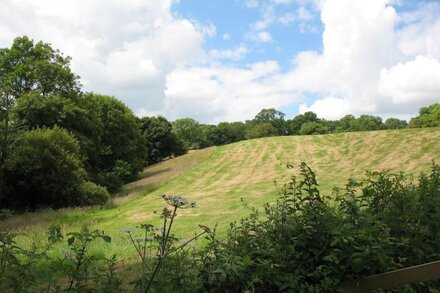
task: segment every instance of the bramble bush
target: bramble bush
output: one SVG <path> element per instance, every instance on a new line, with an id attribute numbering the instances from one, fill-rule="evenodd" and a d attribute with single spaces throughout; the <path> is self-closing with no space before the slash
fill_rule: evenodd
<path id="1" fill-rule="evenodd" d="M 249 217 L 230 224 L 226 237 L 219 238 L 214 230 L 201 226 L 202 230 L 191 239 L 183 241 L 173 236 L 172 231 L 178 209 L 195 207 L 195 203 L 178 196 L 163 195 L 170 208 L 164 208 L 161 214 L 162 224 L 159 228 L 145 223 L 136 229 L 130 228 L 124 230 L 140 260 L 136 265 L 135 276 L 127 275 L 126 267 L 118 267 L 116 256 L 109 258 L 91 254 L 88 248 L 93 241 L 111 242 L 111 238 L 100 231 L 85 231 L 67 234 L 67 248 L 62 250 L 62 258 L 51 257 L 51 252 L 64 237 L 59 226 L 50 227 L 46 244 L 34 245 L 29 249 L 22 249 L 15 241 L 15 234 L 0 232 L 0 292 L 58 292 L 63 290 L 73 292 L 121 292 L 125 291 L 154 292 L 333 292 L 342 291 L 341 282 L 440 259 L 440 166 L 434 163 L 428 175 L 421 175 L 417 181 L 404 175 L 387 172 L 367 172 L 365 180 L 349 179 L 344 188 L 335 188 L 332 197 L 321 195 L 314 171 L 303 162 L 298 176 L 292 176 L 279 192 L 276 202 L 266 204 L 262 210 L 244 205 L 251 210 Z M 424 292 L 440 289 L 438 281 L 405 286 L 405 292 Z M 205 240 L 203 247 L 197 250 L 191 243 L 204 234 Z"/>

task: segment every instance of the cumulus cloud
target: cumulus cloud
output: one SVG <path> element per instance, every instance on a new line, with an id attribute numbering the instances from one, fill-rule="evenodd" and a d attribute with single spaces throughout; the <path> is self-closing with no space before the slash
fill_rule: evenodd
<path id="1" fill-rule="evenodd" d="M 360 114 L 365 113 L 376 114 L 396 113 L 395 108 L 399 108 L 400 114 L 414 113 L 427 102 L 432 101 L 439 95 L 438 81 L 438 59 L 429 56 L 434 51 L 426 40 L 431 39 L 437 22 L 423 24 L 421 29 L 419 21 L 411 25 L 422 31 L 421 36 L 423 45 L 418 45 L 416 49 L 402 49 L 409 35 L 415 30 L 405 25 L 401 31 L 396 28 L 401 20 L 393 7 L 385 0 L 366 1 L 340 0 L 327 0 L 322 6 L 321 16 L 325 29 L 323 35 L 323 50 L 321 54 L 314 52 L 300 53 L 295 60 L 296 67 L 282 79 L 281 85 L 292 90 L 309 91 L 318 94 L 321 98 L 310 104 L 302 104 L 301 111 L 313 110 L 325 118 L 336 118 L 348 113 Z M 412 61 L 412 57 L 416 53 L 423 54 Z"/>
<path id="2" fill-rule="evenodd" d="M 183 68 L 175 71 L 168 76 L 165 105 L 166 112 L 173 118 L 189 116 L 205 122 L 235 121 L 252 118 L 263 108 L 269 108 L 275 105 L 286 105 L 295 98 L 292 94 L 276 87 L 272 79 L 279 71 L 279 65 L 273 61 L 256 63 L 245 68 L 239 68 L 220 66 Z M 203 109 L 203 111 L 195 111 L 195 109 Z"/>
<path id="3" fill-rule="evenodd" d="M 418 56 L 413 60 L 403 63 L 399 63 L 389 69 L 382 69 L 380 74 L 379 89 L 379 95 L 385 97 L 390 97 L 394 103 L 426 103 L 433 102 L 440 99 L 440 62 L 434 58 L 423 56 Z"/>
<path id="4" fill-rule="evenodd" d="M 21 35 L 27 35 L 34 39 L 48 42 L 66 54 L 73 57 L 72 64 L 73 70 L 81 76 L 85 89 L 118 96 L 134 108 L 143 107 L 158 111 L 163 105 L 165 76 L 178 66 L 200 60 L 205 56 L 202 47 L 203 38 L 215 35 L 215 27 L 211 25 L 205 27 L 193 23 L 186 19 L 174 17 L 171 12 L 172 0 L 156 1 L 127 0 L 122 3 L 116 0 L 85 0 L 67 1 L 45 0 L 38 1 L 28 0 L 19 1 L 4 0 L 0 12 L 0 43 L 2 47 L 10 46 L 14 37 Z"/>
<path id="5" fill-rule="evenodd" d="M 327 119 L 338 119 L 343 116 L 347 114 L 349 110 L 348 104 L 343 100 L 345 99 L 330 97 L 326 97 L 319 100 L 312 105 L 307 107 L 307 104 L 301 104 L 299 108 L 299 112 L 302 113 L 310 111 L 317 113 L 328 113 L 325 115 Z"/>

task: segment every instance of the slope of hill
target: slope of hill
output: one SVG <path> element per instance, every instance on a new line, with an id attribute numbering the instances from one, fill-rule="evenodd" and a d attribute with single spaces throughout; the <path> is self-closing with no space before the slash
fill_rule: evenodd
<path id="1" fill-rule="evenodd" d="M 328 135 L 281 137 L 274 137 L 251 140 L 199 151 L 146 168 L 142 179 L 125 187 L 125 193 L 139 194 L 143 196 L 130 196 L 126 199 L 117 200 L 114 206 L 101 209 L 68 209 L 60 212 L 42 213 L 27 216 L 27 220 L 23 220 L 24 216 L 6 221 L 0 222 L 0 228 L 24 226 L 28 223 L 39 223 L 43 226 L 53 222 L 63 225 L 66 230 L 77 230 L 84 226 L 105 231 L 112 235 L 116 245 L 112 249 L 112 253 L 130 255 L 127 240 L 121 237 L 121 228 L 147 222 L 158 223 L 159 215 L 153 212 L 162 210 L 165 204 L 159 195 L 164 194 L 180 195 L 197 202 L 198 208 L 181 211 L 177 219 L 175 234 L 187 236 L 197 230 L 197 224 L 212 226 L 218 223 L 220 231 L 225 231 L 229 222 L 240 219 L 248 213 L 241 200 L 248 204 L 260 208 L 262 204 L 276 199 L 275 180 L 281 185 L 285 176 L 298 170 L 287 170 L 286 163 L 297 165 L 304 160 L 316 173 L 323 193 L 330 194 L 333 186 L 342 186 L 349 177 L 362 178 L 366 170 L 382 170 L 387 169 L 415 174 L 429 169 L 431 162 L 440 158 L 440 127 L 430 129 L 410 129 L 406 130 L 347 133 Z M 36 235 L 43 232 L 37 227 L 30 226 L 25 228 L 29 233 Z M 162 184 L 158 189 L 151 192 L 151 184 Z"/>

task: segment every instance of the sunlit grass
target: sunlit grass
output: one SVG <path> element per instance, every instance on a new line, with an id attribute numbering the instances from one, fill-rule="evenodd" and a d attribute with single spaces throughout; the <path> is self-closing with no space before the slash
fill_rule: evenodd
<path id="1" fill-rule="evenodd" d="M 128 258 L 134 255 L 134 250 L 120 231 L 124 227 L 147 223 L 158 224 L 160 220 L 155 211 L 159 211 L 166 205 L 159 195 L 164 193 L 184 196 L 198 202 L 198 208 L 183 211 L 177 216 L 174 233 L 178 236 L 188 237 L 198 231 L 198 223 L 213 227 L 218 224 L 219 233 L 224 233 L 231 221 L 238 220 L 250 212 L 243 205 L 242 200 L 252 206 L 260 207 L 266 202 L 273 202 L 276 197 L 275 181 L 281 185 L 286 176 L 296 171 L 287 170 L 286 163 L 297 165 L 304 160 L 316 173 L 323 193 L 330 194 L 333 186 L 342 186 L 349 177 L 362 178 L 366 170 L 382 170 L 387 169 L 415 174 L 428 170 L 432 161 L 440 158 L 440 127 L 430 129 L 413 129 L 394 131 L 385 131 L 346 133 L 330 135 L 275 137 L 251 140 L 199 151 L 146 168 L 140 180 L 126 185 L 120 193 L 125 197 L 118 197 L 102 208 L 81 208 L 25 214 L 0 223 L 0 227 L 25 232 L 33 237 L 21 236 L 21 241 L 28 243 L 44 234 L 44 228 L 53 223 L 59 224 L 67 231 L 79 230 L 83 227 L 102 230 L 112 236 L 113 244 L 109 246 L 96 245 L 93 249 L 100 250 L 104 247 L 108 255 L 116 253 L 119 257 Z"/>

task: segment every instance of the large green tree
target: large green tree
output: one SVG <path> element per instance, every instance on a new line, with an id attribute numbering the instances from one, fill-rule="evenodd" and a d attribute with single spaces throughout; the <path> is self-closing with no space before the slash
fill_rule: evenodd
<path id="1" fill-rule="evenodd" d="M 388 118 L 384 123 L 384 127 L 387 129 L 402 129 L 407 127 L 408 125 L 407 121 L 396 118 Z"/>
<path id="2" fill-rule="evenodd" d="M 303 123 L 300 130 L 300 134 L 303 135 L 322 134 L 323 134 L 327 133 L 327 129 L 324 124 L 315 121 L 313 122 L 307 122 Z"/>
<path id="3" fill-rule="evenodd" d="M 287 133 L 287 128 L 286 123 L 284 119 L 285 115 L 284 113 L 273 108 L 268 108 L 270 109 L 263 109 L 255 116 L 254 120 L 257 124 L 264 123 L 270 123 L 277 130 L 277 134 L 280 135 L 286 135 Z"/>
<path id="4" fill-rule="evenodd" d="M 201 146 L 201 142 L 203 138 L 202 129 L 201 131 L 200 125 L 197 121 L 191 118 L 183 118 L 175 120 L 172 124 L 173 128 L 173 132 L 183 141 L 187 149 L 199 149 Z"/>
<path id="5" fill-rule="evenodd" d="M 81 153 L 86 159 L 86 170 L 91 174 L 95 173 L 99 171 L 99 147 L 102 134 L 102 125 L 97 112 L 90 110 L 93 109 L 87 95 L 81 95 L 73 99 L 57 95 L 42 97 L 39 91 L 32 91 L 22 95 L 17 101 L 12 113 L 13 120 L 17 122 L 23 129 L 34 129 L 40 127 L 50 127 L 58 126 L 67 129 L 78 139 L 81 149 Z"/>
<path id="6" fill-rule="evenodd" d="M 141 133 L 141 126 L 138 120 L 131 110 L 124 104 L 118 100 L 109 96 L 90 93 L 84 96 L 84 105 L 92 113 L 97 116 L 97 121 L 98 125 L 96 125 L 98 131 L 97 142 L 95 146 L 96 157 L 93 162 L 95 181 L 106 186 L 112 191 L 118 189 L 122 183 L 135 179 L 139 171 L 141 171 L 145 165 L 145 160 L 146 146 L 145 139 Z"/>
<path id="7" fill-rule="evenodd" d="M 1 121 L 0 134 L 0 204 L 4 195 L 5 179 L 4 181 L 5 164 L 11 152 L 15 130 L 17 129 L 17 124 L 11 119 L 11 111 L 14 107 L 16 101 L 24 94 L 37 90 L 42 97 L 54 95 L 60 95 L 71 98 L 76 97 L 80 90 L 79 77 L 70 71 L 70 58 L 62 55 L 58 50 L 54 50 L 49 44 L 41 42 L 36 43 L 25 36 L 16 38 L 10 48 L 0 48 L 0 117 Z"/>
<path id="8" fill-rule="evenodd" d="M 231 143 L 243 140 L 246 138 L 246 127 L 244 123 L 240 122 L 231 122 L 233 123 L 225 122 L 221 122 L 212 130 L 209 137 L 210 141 L 212 141 L 213 145 L 222 145 Z"/>
<path id="9" fill-rule="evenodd" d="M 246 138 L 250 139 L 266 137 L 275 136 L 279 135 L 278 131 L 272 124 L 268 122 L 264 122 L 264 123 L 251 124 L 247 124 L 246 137 Z"/>
<path id="10" fill-rule="evenodd" d="M 300 134 L 300 131 L 303 124 L 309 122 L 316 122 L 320 121 L 320 120 L 314 112 L 309 111 L 302 114 L 300 114 L 296 116 L 291 120 L 287 121 L 288 127 L 288 133 L 291 135 L 296 135 Z"/>
<path id="11" fill-rule="evenodd" d="M 142 135 L 144 136 L 146 144 L 146 153 L 145 160 L 147 164 L 150 164 L 158 162 L 166 157 L 182 155 L 186 152 L 183 141 L 178 138 L 176 134 L 172 130 L 172 124 L 164 117 L 159 116 L 157 117 L 144 117 L 140 119 Z"/>
<path id="12" fill-rule="evenodd" d="M 18 145 L 7 162 L 7 176 L 11 184 L 6 202 L 9 207 L 18 208 L 34 208 L 48 206 L 57 208 L 66 206 L 79 205 L 102 204 L 109 198 L 107 190 L 87 180 L 88 176 L 83 166 L 82 158 L 77 140 L 69 134 L 66 130 L 56 127 L 52 129 L 38 129 L 26 132 L 18 138 Z"/>

